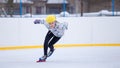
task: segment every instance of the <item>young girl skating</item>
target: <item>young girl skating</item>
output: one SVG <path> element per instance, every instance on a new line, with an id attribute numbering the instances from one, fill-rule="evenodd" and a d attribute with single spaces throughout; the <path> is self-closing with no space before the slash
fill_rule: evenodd
<path id="1" fill-rule="evenodd" d="M 48 56 L 49 58 L 53 53 L 55 49 L 54 50 L 54 45 L 57 41 L 61 39 L 61 38 L 64 34 L 65 30 L 68 29 L 68 23 L 63 22 L 65 23 L 60 23 L 57 21 L 55 16 L 53 15 L 48 15 L 46 18 L 46 20 L 40 20 L 38 19 L 34 21 L 34 24 L 40 24 L 38 23 L 43 24 L 47 27 L 48 31 L 45 38 L 44 43 L 44 55 L 42 57 L 41 56 L 37 62 L 45 62 Z M 50 49 L 50 50 L 47 54 L 48 49 L 49 47 Z"/>

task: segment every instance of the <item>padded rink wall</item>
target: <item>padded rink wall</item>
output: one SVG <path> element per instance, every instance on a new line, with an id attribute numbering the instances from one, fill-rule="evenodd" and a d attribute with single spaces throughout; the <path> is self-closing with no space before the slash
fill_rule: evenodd
<path id="1" fill-rule="evenodd" d="M 120 17 L 66 17 L 64 18 L 60 17 L 56 19 L 60 22 L 68 22 L 68 30 L 66 30 L 65 34 L 61 39 L 56 45 L 69 46 L 67 45 L 74 46 L 100 46 L 106 46 L 104 45 L 111 46 L 120 46 Z M 39 24 L 35 24 L 32 22 L 36 19 L 39 19 L 39 18 L 0 18 L 0 48 L 1 50 L 8 47 L 8 48 L 12 46 L 13 47 L 18 47 L 18 48 L 23 46 L 24 49 L 26 45 L 26 48 L 37 48 L 43 44 L 45 36 L 48 30 L 47 29 L 44 25 Z M 41 18 L 40 19 L 44 19 L 45 18 Z"/>

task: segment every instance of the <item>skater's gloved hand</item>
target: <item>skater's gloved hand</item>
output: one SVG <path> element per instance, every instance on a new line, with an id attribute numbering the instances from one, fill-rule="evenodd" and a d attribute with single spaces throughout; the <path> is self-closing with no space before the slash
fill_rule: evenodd
<path id="1" fill-rule="evenodd" d="M 34 22 L 34 24 L 40 24 L 40 20 L 36 19 Z"/>
<path id="2" fill-rule="evenodd" d="M 43 24 L 44 22 L 44 20 L 42 20 L 36 19 L 34 22 L 34 24 Z"/>

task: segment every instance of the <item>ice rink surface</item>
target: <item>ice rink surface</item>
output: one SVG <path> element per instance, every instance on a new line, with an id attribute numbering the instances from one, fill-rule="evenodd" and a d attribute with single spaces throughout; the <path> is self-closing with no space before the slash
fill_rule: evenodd
<path id="1" fill-rule="evenodd" d="M 12 50 L 0 51 L 0 68 L 120 68 L 120 47 L 72 47 L 68 48 L 56 48 L 55 52 L 54 53 L 51 57 L 48 58 L 46 62 L 38 63 L 36 63 L 36 59 L 37 61 L 43 54 L 43 49 L 30 49 L 16 50 Z"/>

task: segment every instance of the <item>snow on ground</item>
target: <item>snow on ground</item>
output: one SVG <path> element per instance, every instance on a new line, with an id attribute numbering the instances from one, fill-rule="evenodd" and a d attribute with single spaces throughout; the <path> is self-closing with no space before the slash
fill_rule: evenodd
<path id="1" fill-rule="evenodd" d="M 38 63 L 36 63 L 36 60 L 43 55 L 43 49 L 33 49 L 17 50 L 12 50 L 4 51 L 0 51 L 0 68 L 120 68 L 120 47 L 73 47 L 69 48 L 56 48 L 55 52 L 54 53 L 51 57 L 48 58 L 46 62 Z"/>
<path id="2" fill-rule="evenodd" d="M 94 17 L 107 16 L 113 16 L 113 12 L 111 11 L 106 10 L 102 10 L 97 12 L 83 13 L 83 17 Z M 81 17 L 81 14 L 80 13 L 74 14 L 70 14 L 69 12 L 65 11 L 66 12 L 62 12 L 58 14 L 55 14 L 57 18 L 58 17 L 65 17 L 63 16 L 68 17 Z M 22 18 L 27 18 L 31 17 L 36 18 L 43 18 L 47 16 L 44 14 L 40 15 L 42 14 L 38 15 L 39 14 L 35 15 L 30 14 L 32 13 L 26 13 L 28 14 L 24 14 L 23 13 Z M 120 11 L 114 11 L 114 16 L 120 16 Z M 13 15 L 13 18 L 21 18 L 21 16 L 19 15 Z M 0 17 L 7 17 L 5 15 L 7 14 L 5 14 L 4 13 L 0 15 Z M 7 16 L 9 19 L 10 15 L 7 15 Z"/>

